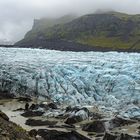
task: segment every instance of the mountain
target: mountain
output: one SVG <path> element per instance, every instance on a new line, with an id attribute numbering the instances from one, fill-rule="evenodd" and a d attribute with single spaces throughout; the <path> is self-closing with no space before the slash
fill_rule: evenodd
<path id="1" fill-rule="evenodd" d="M 71 21 L 77 17 L 74 15 L 65 15 L 65 16 L 58 18 L 44 18 L 39 20 L 35 19 L 34 22 L 32 29 L 32 30 L 28 32 L 25 36 L 25 42 L 27 38 L 27 40 L 30 40 L 34 38 L 39 37 L 41 34 L 43 37 L 44 31 L 47 31 L 47 29 L 54 26 L 55 25 L 63 24 Z"/>
<path id="2" fill-rule="evenodd" d="M 30 31 L 25 35 L 24 39 L 20 41 L 15 44 L 16 45 L 24 47 L 43 48 L 61 50 L 69 50 L 80 51 L 97 50 L 106 51 L 110 50 L 110 51 L 114 50 L 119 51 L 133 51 L 140 52 L 140 15 L 130 15 L 122 13 L 116 12 L 107 12 L 103 13 L 100 13 L 85 15 L 78 18 L 67 18 L 70 20 L 61 20 L 66 18 L 67 17 L 58 19 L 52 21 L 44 20 L 40 20 L 34 23 L 34 25 L 31 31 Z"/>

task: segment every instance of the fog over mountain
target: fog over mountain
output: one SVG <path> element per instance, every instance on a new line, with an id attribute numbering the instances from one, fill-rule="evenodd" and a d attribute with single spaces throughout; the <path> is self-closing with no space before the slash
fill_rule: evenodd
<path id="1" fill-rule="evenodd" d="M 86 14 L 89 13 L 93 13 L 98 10 L 111 10 L 128 13 L 131 14 L 140 14 L 140 0 L 19 0 L 0 0 L 0 40 L 4 40 L 12 42 L 15 42 L 23 38 L 23 37 L 28 30 L 31 29 L 33 23 L 33 19 L 38 19 L 44 17 L 59 17 L 70 13 L 74 13 L 80 15 Z"/>

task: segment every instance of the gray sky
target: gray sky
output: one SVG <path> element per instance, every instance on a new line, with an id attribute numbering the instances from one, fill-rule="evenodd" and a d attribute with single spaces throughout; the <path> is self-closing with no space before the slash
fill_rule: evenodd
<path id="1" fill-rule="evenodd" d="M 50 16 L 56 17 L 70 13 L 76 13 L 81 14 L 92 13 L 97 10 L 100 9 L 110 9 L 118 11 L 123 12 L 134 14 L 140 14 L 140 0 L 0 0 L 0 40 L 5 40 L 5 39 L 9 41 L 15 42 L 23 38 L 26 32 L 31 29 L 33 23 L 33 19 L 37 19 L 43 17 L 52 17 Z"/>

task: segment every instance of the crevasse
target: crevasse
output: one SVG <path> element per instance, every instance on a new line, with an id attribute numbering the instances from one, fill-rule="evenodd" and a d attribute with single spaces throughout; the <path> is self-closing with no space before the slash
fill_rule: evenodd
<path id="1" fill-rule="evenodd" d="M 59 51 L 38 49 L 6 48 L 0 48 L 0 89 L 1 93 L 9 93 L 17 95 L 23 95 L 28 94 L 33 96 L 40 97 L 46 99 L 48 98 L 61 103 L 73 104 L 77 104 L 92 105 L 96 103 L 106 106 L 121 106 L 126 103 L 137 102 L 140 100 L 140 54 L 134 53 L 126 53 L 108 52 L 104 53 L 100 52 L 63 52 Z"/>

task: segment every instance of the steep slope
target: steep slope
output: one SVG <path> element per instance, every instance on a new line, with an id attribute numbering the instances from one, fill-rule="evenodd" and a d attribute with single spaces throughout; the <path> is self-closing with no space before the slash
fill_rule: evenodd
<path id="1" fill-rule="evenodd" d="M 71 21 L 77 17 L 76 15 L 66 15 L 64 16 L 63 16 L 59 18 L 44 18 L 39 20 L 35 19 L 34 22 L 33 26 L 31 31 L 27 32 L 27 34 L 26 34 L 24 39 L 25 43 L 27 41 L 31 41 L 33 39 L 37 38 L 41 36 L 43 36 L 44 32 L 45 31 L 49 28 L 59 24 L 63 24 L 67 23 Z"/>
<path id="2" fill-rule="evenodd" d="M 78 48 L 78 49 L 82 48 L 86 50 L 92 50 L 96 49 L 103 50 L 109 50 L 136 51 L 140 51 L 140 15 L 129 15 L 121 13 L 113 12 L 106 12 L 108 13 L 94 14 L 86 15 L 64 24 L 58 24 L 51 27 L 44 28 L 41 30 L 40 26 L 35 29 L 36 31 L 39 30 L 33 36 L 32 31 L 33 33 L 34 29 L 29 32 L 25 35 L 25 38 L 17 43 L 15 44 L 20 46 L 23 45 L 23 46 L 30 45 L 33 47 L 39 47 L 57 49 L 61 48 L 61 50 L 69 50 L 69 46 L 73 46 L 73 50 Z M 66 42 L 64 43 L 61 42 Z"/>
<path id="3" fill-rule="evenodd" d="M 0 131 L 1 129 L 0 134 L 0 140 L 34 140 L 36 139 L 32 137 L 32 139 L 29 135 L 28 132 L 26 132 L 23 128 L 16 124 L 10 121 L 9 120 L 8 116 L 0 110 Z"/>

